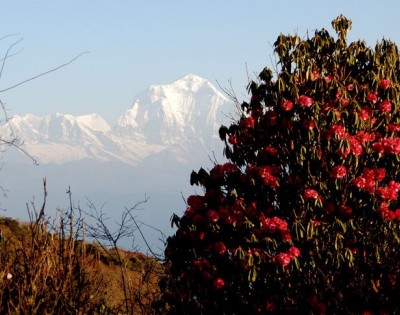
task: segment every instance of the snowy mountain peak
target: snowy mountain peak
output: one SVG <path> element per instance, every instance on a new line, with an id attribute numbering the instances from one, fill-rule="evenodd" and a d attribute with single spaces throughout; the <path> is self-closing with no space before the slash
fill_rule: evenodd
<path id="1" fill-rule="evenodd" d="M 155 154 L 165 154 L 181 161 L 191 157 L 194 152 L 204 152 L 205 156 L 213 151 L 216 143 L 220 144 L 218 136 L 218 129 L 231 109 L 230 103 L 224 95 L 207 80 L 191 73 L 174 82 L 162 85 L 153 85 L 138 95 L 132 106 L 119 118 L 115 127 L 111 128 L 103 118 L 97 114 L 92 114 L 77 116 L 59 113 L 43 117 L 39 117 L 32 115 L 16 116 L 9 122 L 20 138 L 24 140 L 26 149 L 30 153 L 42 163 L 62 163 L 73 160 L 92 159 L 103 161 L 120 161 L 131 164 L 135 164 Z M 0 133 L 4 134 L 8 131 L 0 129 Z"/>
<path id="2" fill-rule="evenodd" d="M 225 105 L 229 103 L 226 97 L 220 92 L 207 80 L 193 74 L 189 74 L 174 82 L 163 85 L 153 85 L 147 90 L 141 93 L 136 99 L 132 106 L 118 121 L 116 132 L 120 134 L 135 134 L 140 133 L 144 135 L 148 143 L 159 144 L 167 144 L 180 143 L 189 139 L 200 138 L 208 139 L 215 135 L 221 123 L 222 114 L 226 109 Z"/>
<path id="3" fill-rule="evenodd" d="M 205 79 L 201 77 L 192 74 L 188 74 L 169 85 L 174 86 L 183 90 L 189 91 L 196 92 L 204 85 L 207 85 L 209 82 Z"/>
<path id="4" fill-rule="evenodd" d="M 220 97 L 228 101 L 225 95 L 224 95 L 212 84 L 206 79 L 196 75 L 192 74 L 187 74 L 181 78 L 169 84 L 159 85 L 153 85 L 149 88 L 156 92 L 166 91 L 165 94 L 172 90 L 174 92 L 181 92 L 196 93 L 202 90 L 208 91 L 209 93 L 216 94 Z"/>

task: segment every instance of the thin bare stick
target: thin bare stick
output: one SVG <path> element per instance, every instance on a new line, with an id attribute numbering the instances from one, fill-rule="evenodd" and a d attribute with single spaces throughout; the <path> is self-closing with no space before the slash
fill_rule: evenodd
<path id="1" fill-rule="evenodd" d="M 131 213 L 129 213 L 131 217 L 132 221 L 136 227 L 137 231 L 139 231 L 140 234 L 148 250 L 153 256 L 159 260 L 161 260 L 160 256 L 155 253 L 154 252 L 149 244 L 140 227 L 138 223 L 135 218 L 136 217 L 133 217 Z M 149 227 L 151 227 L 150 225 Z"/>
<path id="2" fill-rule="evenodd" d="M 8 127 L 10 131 L 11 140 L 7 140 L 1 137 L 0 138 L 0 144 L 17 148 L 18 150 L 30 158 L 35 165 L 38 165 L 38 161 L 22 147 L 23 143 L 23 142 L 18 139 L 18 137 L 16 137 L 14 129 L 12 127 L 9 122 L 10 120 L 7 114 L 4 103 L 3 103 L 0 98 L 0 103 L 3 114 L 5 118 L 5 122 L 8 123 Z"/>
<path id="3" fill-rule="evenodd" d="M 9 46 L 3 59 L 3 60 L 0 71 L 0 79 L 1 77 L 4 69 L 5 63 L 9 55 L 9 53 L 14 46 L 15 46 L 23 40 L 23 38 L 20 39 Z"/>
<path id="4" fill-rule="evenodd" d="M 21 34 L 18 33 L 14 33 L 16 34 L 9 34 L 5 35 L 2 37 L 0 37 L 0 41 L 12 36 L 17 36 Z"/>
<path id="5" fill-rule="evenodd" d="M 0 90 L 0 93 L 2 93 L 10 90 L 26 83 L 31 81 L 48 74 L 56 71 L 66 66 L 67 66 L 85 54 L 89 53 L 91 52 L 82 52 L 77 56 L 65 63 L 57 67 L 27 79 L 20 82 L 4 89 Z"/>

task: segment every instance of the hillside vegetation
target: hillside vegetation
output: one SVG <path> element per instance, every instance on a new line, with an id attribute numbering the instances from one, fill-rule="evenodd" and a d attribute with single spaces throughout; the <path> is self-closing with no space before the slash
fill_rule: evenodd
<path id="1" fill-rule="evenodd" d="M 158 279 L 162 272 L 162 267 L 157 260 L 137 252 L 132 252 L 120 249 L 109 249 L 96 242 L 86 242 L 83 220 L 72 221 L 72 216 L 66 214 L 51 222 L 41 210 L 39 214 L 33 210 L 30 222 L 22 223 L 10 218 L 0 217 L 0 314 L 151 314 L 151 303 L 158 294 Z"/>

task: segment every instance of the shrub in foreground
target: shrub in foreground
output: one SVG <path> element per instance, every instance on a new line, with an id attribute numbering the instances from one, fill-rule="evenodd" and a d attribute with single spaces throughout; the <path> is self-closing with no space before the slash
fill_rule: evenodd
<path id="1" fill-rule="evenodd" d="M 399 238 L 400 204 L 398 196 L 400 188 L 400 57 L 397 46 L 385 38 L 372 49 L 361 40 L 347 43 L 347 33 L 351 28 L 351 21 L 340 15 L 331 23 L 338 36 L 332 37 L 326 29 L 317 30 L 313 36 L 303 39 L 296 35 L 279 35 L 274 45 L 277 61 L 275 74 L 266 67 L 259 75 L 259 80 L 249 85 L 251 100 L 242 104 L 242 116 L 229 127 L 221 126 L 220 135 L 225 144 L 225 154 L 230 162 L 191 174 L 191 183 L 203 188 L 205 193 L 188 197 L 186 213 L 172 218 L 177 227 L 176 234 L 168 239 L 165 252 L 168 275 L 160 284 L 165 293 L 154 306 L 171 314 L 262 314 L 266 313 L 331 314 L 392 314 L 400 312 L 400 263 Z"/>

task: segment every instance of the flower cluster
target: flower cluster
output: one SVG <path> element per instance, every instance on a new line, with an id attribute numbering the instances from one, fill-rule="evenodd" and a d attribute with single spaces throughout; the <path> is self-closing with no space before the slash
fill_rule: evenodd
<path id="1" fill-rule="evenodd" d="M 271 262 L 277 264 L 278 264 L 284 267 L 289 265 L 292 259 L 294 259 L 300 256 L 300 250 L 297 248 L 293 246 L 285 253 L 281 253 L 276 255 L 271 258 Z"/>

